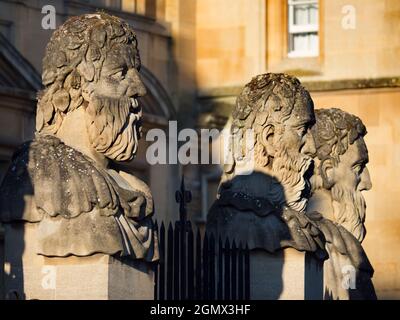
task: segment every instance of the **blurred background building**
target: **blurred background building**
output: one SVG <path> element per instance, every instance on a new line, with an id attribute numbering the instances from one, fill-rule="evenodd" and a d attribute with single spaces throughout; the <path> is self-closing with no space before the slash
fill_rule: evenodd
<path id="1" fill-rule="evenodd" d="M 297 76 L 311 93 L 316 108 L 339 107 L 360 117 L 368 128 L 366 139 L 370 155 L 369 168 L 373 185 L 372 190 L 365 193 L 367 204 L 367 236 L 363 245 L 375 269 L 374 283 L 380 299 L 400 299 L 400 49 L 400 1 L 396 0 L 80 0 L 0 0 L 0 180 L 6 170 L 14 150 L 20 143 L 33 137 L 36 102 L 36 93 L 40 88 L 41 63 L 46 45 L 53 31 L 42 29 L 43 7 L 50 4 L 56 8 L 56 25 L 60 25 L 70 16 L 93 12 L 101 9 L 126 19 L 137 31 L 143 67 L 140 74 L 150 94 L 141 100 L 145 114 L 145 131 L 155 127 L 167 130 L 168 120 L 178 120 L 178 128 L 223 128 L 241 88 L 255 75 L 267 72 L 283 72 Z M 168 221 L 176 219 L 178 213 L 173 195 L 179 184 L 180 175 L 184 173 L 194 198 L 190 206 L 190 217 L 200 225 L 205 222 L 208 207 L 214 200 L 220 174 L 219 166 L 206 166 L 148 165 L 145 159 L 146 143 L 143 139 L 138 158 L 124 167 L 149 183 L 154 195 L 158 219 Z"/>

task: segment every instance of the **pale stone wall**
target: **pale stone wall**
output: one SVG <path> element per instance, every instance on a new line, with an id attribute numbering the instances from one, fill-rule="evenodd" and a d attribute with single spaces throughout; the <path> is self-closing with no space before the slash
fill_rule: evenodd
<path id="1" fill-rule="evenodd" d="M 41 26 L 41 22 L 44 15 L 41 14 L 42 7 L 49 4 L 53 5 L 56 9 L 57 17 L 56 22 L 58 27 L 63 21 L 63 17 L 64 9 L 62 0 L 49 1 L 43 0 L 25 1 L 27 0 L 18 3 L 9 1 L 0 3 L 0 20 L 9 23 L 9 40 L 31 64 L 35 67 L 37 71 L 41 71 L 41 65 L 45 47 L 53 31 L 54 30 L 44 30 Z"/>
<path id="2" fill-rule="evenodd" d="M 400 75 L 400 65 L 397 61 L 400 53 L 400 1 L 392 0 L 377 1 L 373 0 L 340 0 L 336 1 L 324 0 L 323 9 L 323 31 L 322 35 L 324 39 L 323 58 L 323 78 L 367 78 L 395 76 Z M 343 30 L 342 25 L 342 8 L 346 5 L 354 5 L 356 16 L 355 30 Z"/>
<path id="3" fill-rule="evenodd" d="M 206 87 L 227 86 L 243 82 L 265 69 L 265 7 L 265 0 L 217 0 L 197 0 L 197 30 L 196 34 L 197 60 L 197 83 L 200 88 Z"/>
<path id="4" fill-rule="evenodd" d="M 236 85 L 242 85 L 255 75 L 266 71 L 285 72 L 302 76 L 308 75 L 306 79 L 319 80 L 370 78 L 396 76 L 400 75 L 400 65 L 397 61 L 400 51 L 400 25 L 399 20 L 400 2 L 396 0 L 355 0 L 351 1 L 343 0 L 334 1 L 328 0 L 320 0 L 320 56 L 316 58 L 302 58 L 290 59 L 286 57 L 287 43 L 286 11 L 284 1 L 266 0 L 221 0 L 217 1 L 207 0 L 198 0 L 197 5 L 197 81 L 200 89 Z M 345 5 L 353 5 L 355 12 L 355 29 L 343 29 L 342 22 L 345 15 L 342 11 Z"/>

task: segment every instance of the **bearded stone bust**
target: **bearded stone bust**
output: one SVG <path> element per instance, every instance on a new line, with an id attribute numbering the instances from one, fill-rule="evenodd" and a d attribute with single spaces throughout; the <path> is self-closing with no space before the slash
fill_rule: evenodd
<path id="1" fill-rule="evenodd" d="M 314 158 L 315 164 L 314 174 L 311 180 L 313 195 L 308 206 L 308 210 L 320 210 L 330 219 L 341 225 L 354 235 L 361 243 L 365 237 L 366 231 L 364 226 L 366 205 L 362 192 L 371 189 L 372 185 L 367 165 L 369 160 L 367 147 L 364 140 L 367 131 L 361 120 L 355 116 L 336 108 L 315 110 L 317 122 L 312 131 L 317 150 Z M 317 208 L 323 206 L 325 208 Z"/>
<path id="2" fill-rule="evenodd" d="M 15 154 L 10 168 L 2 184 L 0 198 L 1 219 L 2 223 L 15 225 L 29 223 L 37 224 L 37 254 L 51 257 L 88 256 L 97 253 L 122 256 L 149 261 L 158 259 L 157 240 L 152 220 L 153 202 L 149 188 L 137 178 L 124 172 L 112 169 L 112 161 L 127 161 L 133 159 L 137 151 L 141 130 L 142 113 L 137 98 L 147 93 L 139 77 L 140 59 L 136 36 L 131 27 L 119 18 L 103 13 L 96 13 L 71 18 L 55 31 L 47 47 L 43 63 L 43 91 L 39 93 L 38 98 L 35 139 L 23 145 Z"/>
<path id="3" fill-rule="evenodd" d="M 210 210 L 207 223 L 207 230 L 216 234 L 222 238 L 229 237 L 237 242 L 248 243 L 250 249 L 262 248 L 271 253 L 287 247 L 323 254 L 322 235 L 308 216 L 304 212 L 308 200 L 309 183 L 306 177 L 311 167 L 312 159 L 311 155 L 315 152 L 314 142 L 311 135 L 307 134 L 315 121 L 313 101 L 307 91 L 296 78 L 283 74 L 268 73 L 253 78 L 245 87 L 237 99 L 236 106 L 232 114 L 231 133 L 240 146 L 230 145 L 230 153 L 234 154 L 231 164 L 225 166 L 217 199 Z M 254 163 L 251 174 L 242 175 L 238 170 L 238 159 L 247 157 L 242 150 L 252 151 Z M 254 143 L 251 147 L 245 145 L 245 132 L 248 128 L 254 131 Z"/>
<path id="4" fill-rule="evenodd" d="M 311 178 L 312 194 L 307 207 L 308 212 L 320 211 L 324 217 L 333 221 L 346 240 L 342 245 L 337 245 L 327 242 L 326 248 L 329 253 L 329 258 L 324 265 L 324 275 L 327 280 L 329 295 L 334 299 L 375 299 L 376 297 L 371 278 L 374 272 L 363 249 L 360 244 L 365 237 L 366 231 L 364 225 L 365 219 L 366 205 L 362 192 L 371 189 L 372 185 L 367 165 L 369 160 L 367 147 L 364 140 L 367 130 L 360 118 L 336 108 L 315 110 L 316 122 L 311 131 L 314 138 L 316 147 L 314 173 Z M 341 279 L 337 279 L 337 270 L 353 265 L 356 278 L 355 288 L 351 290 L 344 290 Z M 344 247 L 353 248 L 351 256 L 344 254 Z"/>

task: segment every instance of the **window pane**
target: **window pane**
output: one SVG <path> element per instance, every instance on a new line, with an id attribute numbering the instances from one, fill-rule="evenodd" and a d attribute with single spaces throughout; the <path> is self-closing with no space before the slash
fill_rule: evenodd
<path id="1" fill-rule="evenodd" d="M 319 20 L 318 1 L 304 0 L 288 0 L 288 15 L 289 13 L 288 22 L 289 56 L 293 57 L 317 56 L 319 52 L 319 45 L 318 30 Z"/>
<path id="2" fill-rule="evenodd" d="M 309 35 L 309 49 L 310 53 L 317 55 L 319 52 L 319 39 L 318 34 L 314 33 Z"/>
<path id="3" fill-rule="evenodd" d="M 289 56 L 314 56 L 318 55 L 319 51 L 319 38 L 317 33 L 302 33 L 298 34 L 293 34 L 290 36 L 289 51 Z"/>
<path id="4" fill-rule="evenodd" d="M 310 6 L 309 13 L 309 23 L 312 24 L 318 24 L 318 7 L 316 6 Z"/>
<path id="5" fill-rule="evenodd" d="M 304 25 L 309 24 L 308 18 L 309 14 L 308 11 L 309 7 L 307 6 L 301 5 L 298 5 L 294 6 L 294 24 L 297 25 Z"/>
<path id="6" fill-rule="evenodd" d="M 300 52 L 306 52 L 308 48 L 308 35 L 306 34 L 295 34 L 293 37 L 293 51 Z"/>

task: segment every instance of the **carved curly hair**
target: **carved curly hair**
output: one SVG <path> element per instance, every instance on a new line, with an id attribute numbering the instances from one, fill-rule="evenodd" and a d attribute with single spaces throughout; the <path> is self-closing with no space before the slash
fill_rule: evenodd
<path id="1" fill-rule="evenodd" d="M 317 118 L 316 124 L 312 127 L 311 131 L 313 135 L 317 151 L 316 156 L 321 160 L 331 158 L 336 166 L 339 161 L 339 157 L 345 153 L 350 145 L 354 143 L 358 138 L 363 137 L 367 134 L 366 128 L 362 122 L 361 119 L 338 108 L 333 108 L 329 109 L 321 109 L 315 110 L 316 120 Z"/>
<path id="2" fill-rule="evenodd" d="M 136 36 L 131 27 L 124 21 L 117 17 L 109 15 L 103 12 L 72 17 L 68 20 L 54 32 L 47 46 L 43 64 L 42 82 L 45 87 L 38 95 L 38 104 L 36 120 L 36 130 L 43 133 L 54 134 L 58 131 L 64 116 L 69 112 L 74 110 L 83 104 L 82 88 L 86 83 L 98 81 L 103 63 L 110 49 L 116 46 L 124 44 L 129 45 L 130 58 L 136 69 L 140 69 L 140 59 Z"/>
<path id="3" fill-rule="evenodd" d="M 254 133 L 255 157 L 256 161 L 261 165 L 265 166 L 268 161 L 268 156 L 263 146 L 259 142 L 264 127 L 268 124 L 274 124 L 278 130 L 284 130 L 284 124 L 291 116 L 302 115 L 309 110 L 313 110 L 313 102 L 307 90 L 303 87 L 298 79 L 289 75 L 280 73 L 266 73 L 255 77 L 246 85 L 238 97 L 232 115 L 231 135 L 236 137 L 236 141 L 245 141 L 245 134 L 247 129 L 252 129 Z M 231 159 L 232 165 L 225 165 L 225 172 L 231 173 L 235 166 L 235 159 Z M 238 148 L 230 143 L 230 150 L 232 153 L 244 148 L 244 143 Z M 304 109 L 304 104 L 310 107 Z"/>
<path id="4" fill-rule="evenodd" d="M 258 127 L 264 125 L 268 120 L 283 123 L 291 116 L 292 112 L 302 111 L 304 110 L 295 110 L 296 102 L 302 102 L 313 103 L 307 90 L 303 87 L 298 79 L 287 74 L 275 73 L 267 73 L 255 77 L 246 85 L 237 99 L 236 106 L 232 114 L 233 120 L 232 129 L 241 128 L 252 128 L 254 124 Z"/>

